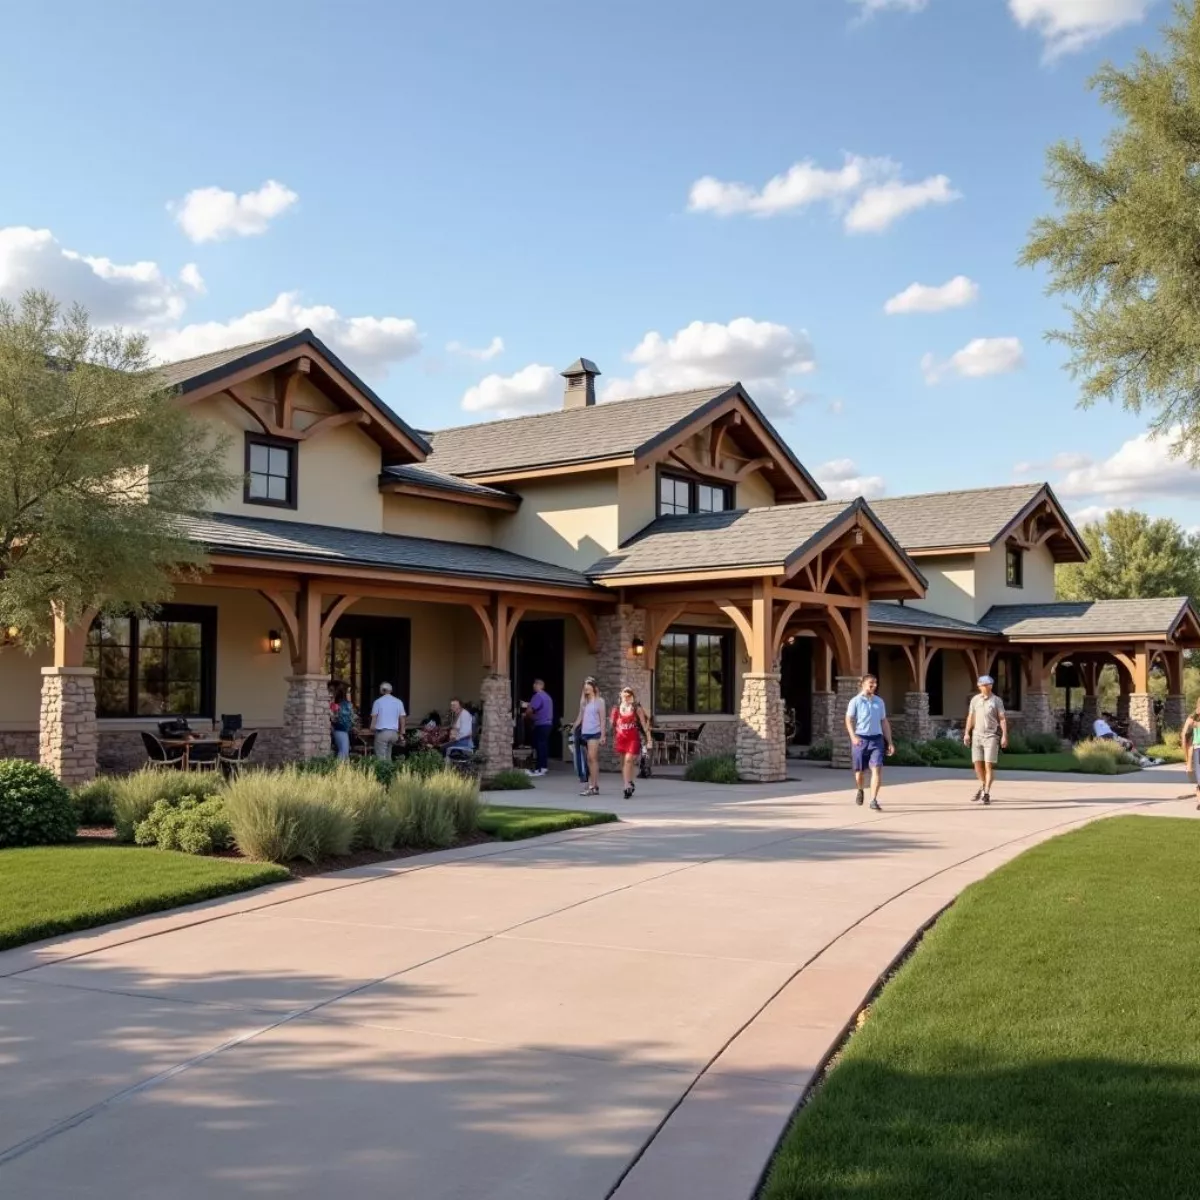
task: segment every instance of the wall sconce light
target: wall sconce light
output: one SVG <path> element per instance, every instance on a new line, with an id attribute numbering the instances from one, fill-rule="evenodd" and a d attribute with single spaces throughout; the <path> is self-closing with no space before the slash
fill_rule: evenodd
<path id="1" fill-rule="evenodd" d="M 267 638 L 268 648 L 271 653 L 278 654 L 282 652 L 282 636 L 280 631 L 272 629 L 268 633 Z"/>
<path id="2" fill-rule="evenodd" d="M 632 652 L 635 657 L 642 657 L 645 653 L 645 644 L 643 639 L 635 637 L 632 641 Z"/>

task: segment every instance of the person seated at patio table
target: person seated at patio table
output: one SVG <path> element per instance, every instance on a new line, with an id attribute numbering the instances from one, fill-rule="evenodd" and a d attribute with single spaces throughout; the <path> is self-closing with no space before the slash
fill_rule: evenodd
<path id="1" fill-rule="evenodd" d="M 463 707 L 458 698 L 453 698 L 450 703 L 450 719 L 449 740 L 446 745 L 446 750 L 473 750 L 473 717 L 469 710 Z"/>

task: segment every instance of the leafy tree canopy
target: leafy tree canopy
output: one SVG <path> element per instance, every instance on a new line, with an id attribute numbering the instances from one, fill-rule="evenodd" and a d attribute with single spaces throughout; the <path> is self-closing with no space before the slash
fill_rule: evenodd
<path id="1" fill-rule="evenodd" d="M 1056 144 L 1048 152 L 1048 183 L 1057 198 L 1060 215 L 1038 219 L 1020 259 L 1024 265 L 1044 265 L 1050 272 L 1050 292 L 1073 295 L 1071 328 L 1048 335 L 1070 348 L 1070 369 L 1081 382 L 1081 403 L 1085 408 L 1101 398 L 1120 402 L 1129 410 L 1149 413 L 1153 430 L 1167 434 L 1193 462 L 1200 462 L 1200 15 L 1195 0 L 1176 4 L 1175 20 L 1166 30 L 1163 54 L 1140 53 L 1127 71 L 1107 64 L 1091 82 L 1117 121 L 1100 159 L 1091 158 L 1078 142 Z"/>
<path id="2" fill-rule="evenodd" d="M 1063 564 L 1057 568 L 1057 591 L 1060 599 L 1073 600 L 1124 599 L 1200 595 L 1200 537 L 1187 534 L 1174 520 L 1154 519 L 1139 511 L 1113 510 L 1102 521 L 1086 525 L 1081 534 L 1091 553 L 1090 561 L 1080 564 Z"/>
<path id="3" fill-rule="evenodd" d="M 176 572 L 203 567 L 203 552 L 176 529 L 172 515 L 205 507 L 236 482 L 223 467 L 226 446 L 190 417 L 156 378 L 143 336 L 93 328 L 84 309 L 64 311 L 48 293 L 30 291 L 17 307 L 0 301 L 0 627 L 16 627 L 27 645 L 46 640 L 52 630 L 51 605 L 60 605 L 69 620 L 97 604 L 110 611 L 144 607 L 169 596 Z"/>

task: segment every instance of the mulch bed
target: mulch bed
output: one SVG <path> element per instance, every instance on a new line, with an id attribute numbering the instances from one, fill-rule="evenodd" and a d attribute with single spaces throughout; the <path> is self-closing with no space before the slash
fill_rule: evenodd
<path id="1" fill-rule="evenodd" d="M 310 863 L 299 860 L 286 865 L 294 878 L 304 878 L 403 859 L 432 852 L 428 849 L 406 848 L 401 850 L 380 851 L 372 850 L 360 850 L 347 855 L 328 858 L 316 863 Z M 115 842 L 115 829 L 111 827 L 91 826 L 78 828 L 77 841 Z M 480 832 L 456 841 L 450 849 L 498 841 L 494 836 Z M 211 857 L 249 861 L 236 851 L 227 851 L 216 854 Z"/>

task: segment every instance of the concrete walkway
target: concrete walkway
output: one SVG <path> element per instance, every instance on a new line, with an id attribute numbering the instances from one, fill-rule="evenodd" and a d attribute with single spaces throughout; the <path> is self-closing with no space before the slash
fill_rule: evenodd
<path id="1" fill-rule="evenodd" d="M 963 888 L 1039 840 L 1116 811 L 1196 816 L 1181 767 L 1109 779 L 1006 775 L 989 810 L 968 802 L 972 789 L 962 773 L 894 771 L 882 815 L 854 806 L 841 778 L 814 764 L 786 785 L 725 788 L 648 780 L 631 803 L 603 796 L 629 823 L 507 846 L 492 844 L 311 880 L 0 954 L 0 1195 L 29 1200 L 66 1196 L 165 1200 L 265 1196 L 485 1200 L 741 1200 L 751 1195 L 766 1159 L 808 1082 L 874 985 L 915 933 Z M 513 800 L 580 804 L 571 780 L 553 777 Z"/>

